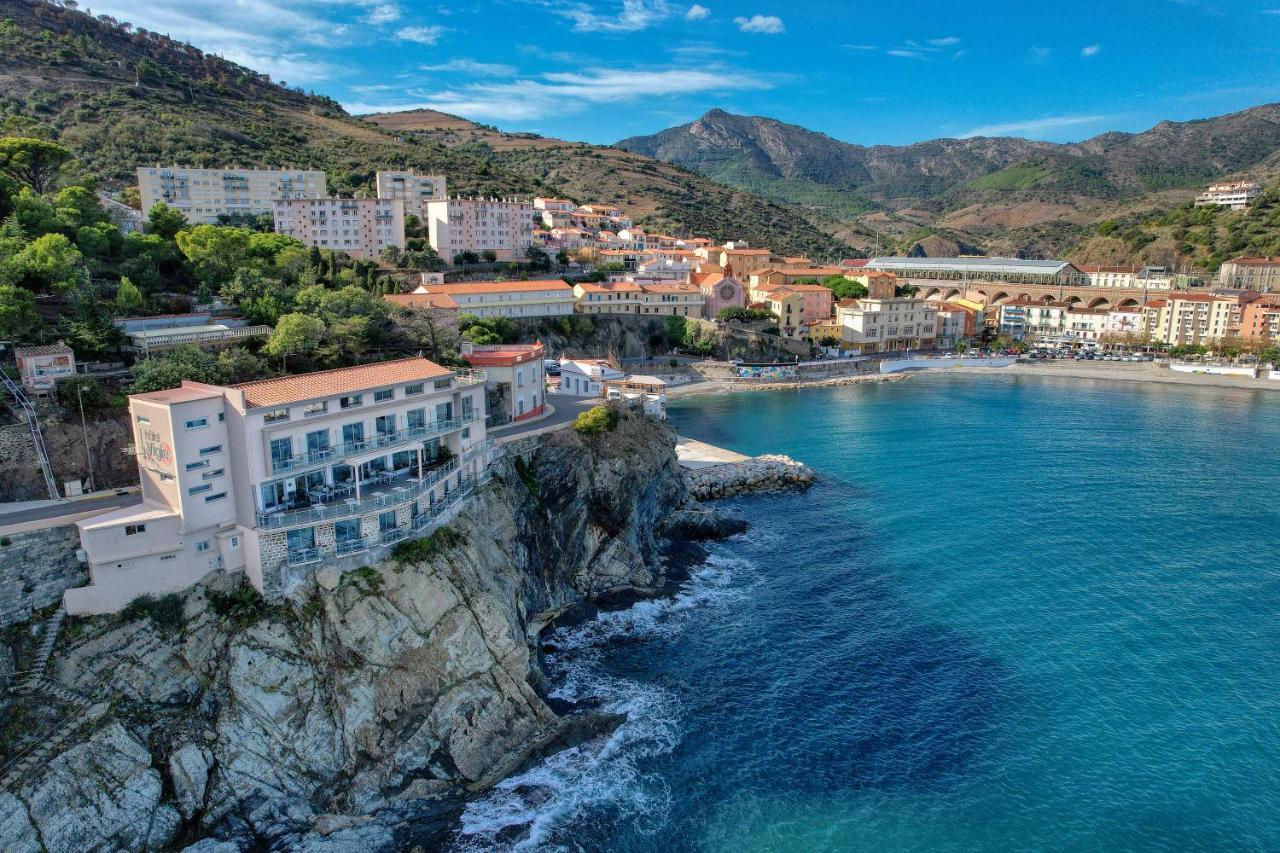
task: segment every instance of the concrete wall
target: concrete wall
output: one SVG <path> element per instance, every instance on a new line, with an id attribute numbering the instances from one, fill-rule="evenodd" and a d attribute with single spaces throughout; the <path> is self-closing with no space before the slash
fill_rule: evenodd
<path id="1" fill-rule="evenodd" d="M 1173 363 L 1169 365 L 1170 369 L 1177 372 L 1212 375 L 1257 377 L 1257 369 L 1251 367 L 1239 367 L 1235 366 Z"/>
<path id="2" fill-rule="evenodd" d="M 919 359 L 887 359 L 880 362 L 879 367 L 881 373 L 891 373 L 909 370 L 940 368 L 949 368 L 958 366 L 971 367 L 990 367 L 995 368 L 1009 366 L 1016 362 L 1016 357 L 994 358 L 973 358 L 947 357 L 945 358 Z"/>
<path id="3" fill-rule="evenodd" d="M 85 584 L 89 578 L 87 568 L 79 563 L 76 557 L 79 540 L 77 529 L 73 524 L 24 533 L 13 534 L 0 538 L 0 554 L 0 626 L 26 620 L 30 608 L 38 609 L 52 606 L 58 603 L 67 589 Z"/>

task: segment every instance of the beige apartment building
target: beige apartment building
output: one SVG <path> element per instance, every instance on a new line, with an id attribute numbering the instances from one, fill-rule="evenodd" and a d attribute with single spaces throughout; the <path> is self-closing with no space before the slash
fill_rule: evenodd
<path id="1" fill-rule="evenodd" d="M 498 261 L 521 260 L 529 247 L 533 245 L 533 233 L 535 229 L 535 210 L 532 204 L 514 199 L 453 199 L 433 201 L 427 203 L 427 221 L 430 244 L 447 262 L 461 252 L 472 252 L 482 256 L 485 251 L 492 251 Z"/>
<path id="2" fill-rule="evenodd" d="M 348 568 L 376 561 L 400 540 L 425 534 L 450 518 L 461 500 L 486 473 L 491 451 L 485 439 L 484 374 L 453 371 L 419 357 L 222 387 L 186 381 L 179 388 L 130 396 L 130 415 L 141 485 L 141 503 L 76 522 L 92 583 L 66 592 L 63 602 L 70 614 L 114 613 L 138 595 L 175 593 L 195 583 L 211 570 L 244 571 L 253 586 L 272 598 L 323 563 Z"/>
<path id="3" fill-rule="evenodd" d="M 282 169 L 209 169 L 175 166 L 168 167 L 137 168 L 137 178 L 143 212 L 158 203 L 177 209 L 193 224 L 216 224 L 220 215 L 239 213 L 250 214 L 272 213 L 275 201 L 320 198 L 327 194 L 325 173 L 314 170 Z"/>
<path id="4" fill-rule="evenodd" d="M 1239 335 L 1243 309 L 1252 299 L 1250 295 L 1194 294 L 1187 293 L 1150 301 L 1143 306 L 1143 332 L 1151 340 L 1173 346 L 1207 344 Z"/>
<path id="5" fill-rule="evenodd" d="M 414 295 L 446 296 L 453 300 L 460 312 L 482 317 L 502 316 L 510 318 L 560 316 L 574 314 L 576 299 L 573 288 L 561 279 L 522 281 L 484 281 L 430 284 L 424 284 L 415 289 Z"/>
<path id="6" fill-rule="evenodd" d="M 399 199 L 339 198 L 321 198 L 278 201 L 273 206 L 276 232 L 299 240 L 306 245 L 345 253 L 355 258 L 376 259 L 385 247 L 405 247 L 404 216 L 403 204 Z"/>
<path id="7" fill-rule="evenodd" d="M 688 317 L 703 317 L 706 298 L 700 286 L 687 282 L 650 280 L 646 281 L 624 280 L 605 283 L 582 283 L 574 285 L 573 292 L 577 300 L 576 310 L 580 313 L 593 314 L 619 314 L 668 315 Z"/>
<path id="8" fill-rule="evenodd" d="M 381 199 L 399 199 L 403 204 L 404 214 L 416 216 L 421 223 L 425 223 L 427 216 L 427 205 L 434 201 L 447 200 L 446 179 L 444 175 L 420 175 L 411 169 L 407 171 L 377 171 L 376 176 L 377 197 Z"/>
<path id="9" fill-rule="evenodd" d="M 1267 257 L 1238 257 L 1225 262 L 1219 270 L 1218 281 L 1222 287 L 1244 289 L 1262 292 L 1280 291 L 1280 255 Z"/>
<path id="10" fill-rule="evenodd" d="M 836 307 L 836 314 L 842 328 L 843 346 L 869 353 L 935 348 L 937 340 L 937 304 L 919 298 L 895 296 L 897 276 L 882 273 L 867 276 L 863 280 L 868 288 L 868 295 L 862 298 L 842 300 Z"/>

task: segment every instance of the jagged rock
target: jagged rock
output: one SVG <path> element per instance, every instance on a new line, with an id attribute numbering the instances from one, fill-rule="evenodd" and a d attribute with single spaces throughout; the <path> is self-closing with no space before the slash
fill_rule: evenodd
<path id="1" fill-rule="evenodd" d="M 209 773 L 213 762 L 213 757 L 209 750 L 194 744 L 188 744 L 171 753 L 169 761 L 169 774 L 174 787 L 176 806 L 184 819 L 190 819 L 195 813 L 203 808 L 207 789 Z"/>
<path id="2" fill-rule="evenodd" d="M 321 588 L 330 591 L 335 590 L 339 585 L 341 578 L 339 571 L 333 567 L 326 567 L 316 572 L 315 576 L 316 582 Z"/>
<path id="3" fill-rule="evenodd" d="M 161 802 L 164 787 L 159 773 L 151 765 L 151 755 L 143 744 L 114 721 L 50 761 L 38 778 L 18 791 L 18 796 L 0 799 L 0 826 L 5 828 L 6 849 L 64 851 L 92 849 L 150 850 L 166 847 L 174 839 L 181 822 L 177 809 Z M 25 838 L 24 823 L 38 832 L 38 844 L 28 848 L 8 840 Z"/>
<path id="4" fill-rule="evenodd" d="M 181 635 L 167 636 L 149 621 L 85 620 L 51 663 L 50 674 L 69 686 L 127 701 L 150 721 L 136 731 L 149 743 L 179 745 L 166 759 L 153 760 L 142 741 L 116 721 L 56 759 L 32 795 L 0 802 L 0 823 L 15 840 L 35 836 L 51 849 L 143 849 L 171 843 L 183 817 L 197 821 L 198 831 L 235 846 L 303 850 L 396 850 L 396 809 L 426 809 L 442 827 L 455 818 L 462 793 L 490 786 L 544 750 L 569 743 L 609 721 L 559 717 L 531 686 L 542 680 L 532 643 L 554 614 L 627 596 L 658 594 L 664 587 L 664 533 L 710 527 L 710 517 L 692 503 L 669 429 L 649 419 L 625 415 L 615 431 L 586 440 L 569 429 L 543 437 L 520 471 L 508 460 L 451 525 L 461 543 L 418 563 L 374 565 L 377 576 L 318 577 L 291 602 L 241 622 L 219 614 L 201 586 L 187 594 Z M 230 592 L 235 576 L 213 575 L 204 582 L 209 591 Z M 166 768 L 174 784 L 168 802 L 155 763 Z M 392 815 L 364 824 L 361 815 Z M 685 520 L 668 530 L 672 513 Z"/>
<path id="5" fill-rule="evenodd" d="M 203 839 L 183 849 L 182 853 L 240 853 L 243 849 L 239 844 L 229 841 L 224 841 L 213 839 Z"/>
<path id="6" fill-rule="evenodd" d="M 775 491 L 808 488 L 816 479 L 816 473 L 807 466 L 783 455 L 764 455 L 737 461 L 685 472 L 691 494 L 699 500 L 712 500 L 749 492 Z"/>

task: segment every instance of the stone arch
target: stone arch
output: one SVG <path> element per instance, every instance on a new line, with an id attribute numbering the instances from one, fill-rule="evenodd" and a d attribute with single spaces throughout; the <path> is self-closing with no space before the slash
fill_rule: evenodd
<path id="1" fill-rule="evenodd" d="M 1088 303 L 1088 307 L 1092 309 L 1108 309 L 1112 306 L 1110 300 L 1104 296 L 1100 296 L 1095 298 Z"/>
<path id="2" fill-rule="evenodd" d="M 979 289 L 972 292 L 972 297 L 974 301 L 984 304 L 989 303 L 987 292 L 984 290 Z"/>
<path id="3" fill-rule="evenodd" d="M 1071 295 L 1064 300 L 1067 305 L 1073 306 L 1081 304 L 1084 300 L 1080 297 L 1075 295 Z"/>
<path id="4" fill-rule="evenodd" d="M 1031 297 L 1029 293 L 1024 292 L 1019 294 L 1017 298 L 1019 300 L 1027 301 L 1031 301 Z"/>
<path id="5" fill-rule="evenodd" d="M 1138 307 L 1140 304 L 1137 299 L 1131 297 L 1125 299 L 1120 302 L 1118 307 L 1123 308 Z"/>
<path id="6" fill-rule="evenodd" d="M 1040 297 L 1039 302 L 1046 304 L 1051 304 L 1056 300 L 1052 294 L 1046 294 Z"/>
<path id="7" fill-rule="evenodd" d="M 945 297 L 945 301 L 951 301 L 963 297 L 963 291 L 953 288 L 946 293 Z"/>
<path id="8" fill-rule="evenodd" d="M 936 301 L 942 298 L 941 288 L 936 288 L 930 288 L 924 295 L 924 299 L 929 300 Z"/>
<path id="9" fill-rule="evenodd" d="M 1009 294 L 1003 291 L 997 291 L 991 298 L 991 305 L 998 305 L 1008 301 L 1010 298 Z"/>

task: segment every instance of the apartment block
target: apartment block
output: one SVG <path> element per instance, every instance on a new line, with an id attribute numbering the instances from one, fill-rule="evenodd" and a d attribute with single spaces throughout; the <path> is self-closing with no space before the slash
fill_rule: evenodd
<path id="1" fill-rule="evenodd" d="M 699 286 L 687 282 L 656 280 L 643 281 L 624 280 L 605 283 L 582 283 L 574 286 L 573 291 L 577 299 L 578 313 L 600 314 L 670 315 L 688 317 L 703 317 L 706 297 Z"/>
<path id="2" fill-rule="evenodd" d="M 1210 185 L 1205 191 L 1197 195 L 1194 203 L 1196 207 L 1211 206 L 1225 207 L 1234 210 L 1244 210 L 1252 200 L 1262 194 L 1262 189 L 1259 184 L 1252 182 L 1230 182 Z"/>
<path id="3" fill-rule="evenodd" d="M 432 201 L 427 204 L 427 221 L 430 245 L 447 261 L 462 252 L 472 252 L 482 256 L 485 251 L 493 252 L 497 260 L 506 261 L 523 259 L 527 249 L 533 245 L 533 233 L 535 229 L 535 210 L 532 204 L 514 199 L 454 199 Z"/>
<path id="4" fill-rule="evenodd" d="M 140 595 L 181 591 L 212 571 L 244 571 L 253 586 L 273 598 L 323 563 L 348 568 L 378 560 L 398 541 L 422 535 L 451 518 L 461 499 L 485 478 L 491 450 L 485 436 L 484 373 L 453 371 L 421 357 L 228 386 L 184 382 L 179 388 L 130 396 L 129 408 L 141 485 L 141 503 L 76 522 L 92 583 L 67 592 L 63 601 L 71 614 L 115 612 Z"/>
<path id="5" fill-rule="evenodd" d="M 420 175 L 412 170 L 407 171 L 377 171 L 376 176 L 377 197 L 381 199 L 399 199 L 403 204 L 404 214 L 416 216 L 421 223 L 426 221 L 428 211 L 427 206 L 430 202 L 447 200 L 446 179 L 444 175 Z"/>
<path id="6" fill-rule="evenodd" d="M 1257 293 L 1247 294 L 1179 294 L 1147 302 L 1143 307 L 1143 331 L 1152 340 L 1170 345 L 1194 345 L 1211 343 L 1242 334 L 1243 312 L 1246 306 L 1256 298 Z"/>
<path id="7" fill-rule="evenodd" d="M 1280 340 L 1280 295 L 1268 294 L 1243 306 L 1240 328 L 1240 336 L 1248 341 L 1256 343 L 1269 343 Z"/>
<path id="8" fill-rule="evenodd" d="M 272 213 L 276 201 L 319 198 L 327 194 L 325 174 L 321 171 L 288 169 L 209 169 L 175 166 L 168 167 L 137 168 L 137 177 L 142 207 L 144 212 L 159 202 L 177 209 L 193 224 L 216 224 L 220 215 L 240 213 L 249 214 Z"/>
<path id="9" fill-rule="evenodd" d="M 574 313 L 576 300 L 573 288 L 561 279 L 523 281 L 481 281 L 422 285 L 414 290 L 414 295 L 446 296 L 452 299 L 460 312 L 482 317 L 502 316 L 510 318 L 560 316 Z"/>
<path id="10" fill-rule="evenodd" d="M 1225 262 L 1219 270 L 1218 283 L 1224 287 L 1244 289 L 1262 292 L 1280 291 L 1280 255 L 1266 257 L 1238 257 Z"/>
<path id="11" fill-rule="evenodd" d="M 399 199 L 339 198 L 320 198 L 278 201 L 273 204 L 276 231 L 299 240 L 306 245 L 345 253 L 355 258 L 376 259 L 385 247 L 405 247 L 404 216 L 403 204 Z"/>

